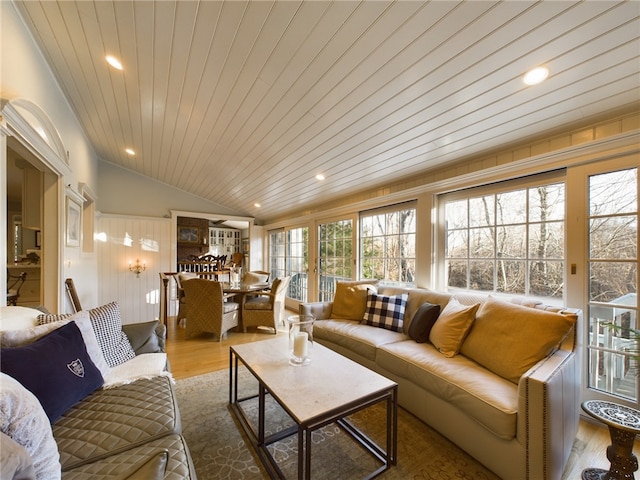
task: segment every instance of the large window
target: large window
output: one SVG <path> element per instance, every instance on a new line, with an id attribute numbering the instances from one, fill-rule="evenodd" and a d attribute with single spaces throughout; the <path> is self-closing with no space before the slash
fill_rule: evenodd
<path id="1" fill-rule="evenodd" d="M 416 211 L 414 203 L 407 205 L 398 206 L 360 213 L 360 278 L 371 278 L 381 280 L 387 283 L 395 283 L 409 285 L 415 285 L 415 271 L 416 219 Z"/>
<path id="2" fill-rule="evenodd" d="M 508 182 L 493 186 L 445 195 L 441 199 L 441 214 L 444 219 L 444 232 L 445 285 L 450 288 L 563 299 L 565 188 L 563 182 L 538 179 L 533 180 Z"/>

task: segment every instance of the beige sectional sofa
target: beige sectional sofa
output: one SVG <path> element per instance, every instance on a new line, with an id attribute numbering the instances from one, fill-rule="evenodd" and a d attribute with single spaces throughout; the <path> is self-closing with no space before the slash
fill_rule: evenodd
<path id="1" fill-rule="evenodd" d="M 314 337 L 316 341 L 396 381 L 399 385 L 399 404 L 451 440 L 502 478 L 509 480 L 525 479 L 530 480 L 560 479 L 574 441 L 578 426 L 580 363 L 577 353 L 576 335 L 581 319 L 581 311 L 549 306 L 522 298 L 506 300 L 463 294 L 454 296 L 424 289 L 408 289 L 376 285 L 373 281 L 338 283 L 334 301 L 302 304 L 299 313 L 315 316 Z M 375 300 L 403 295 L 406 301 L 399 326 L 398 318 L 381 327 Z M 425 315 L 415 315 L 423 304 L 429 310 L 438 309 L 425 326 Z"/>
<path id="2" fill-rule="evenodd" d="M 0 464 L 0 477 L 10 479 L 34 478 L 50 480 L 61 478 L 67 480 L 112 479 L 197 479 L 187 444 L 181 434 L 181 420 L 172 378 L 169 372 L 164 347 L 165 329 L 156 322 L 119 325 L 118 309 L 111 305 L 101 310 L 117 330 L 103 329 L 93 310 L 70 316 L 49 316 L 38 326 L 41 311 L 21 307 L 0 307 L 0 359 L 27 358 L 33 363 L 40 350 L 43 356 L 42 362 L 57 363 L 58 351 L 40 346 L 72 323 L 88 326 L 89 333 L 96 328 L 98 344 L 90 344 L 81 327 L 87 356 L 72 354 L 73 362 L 68 365 L 81 380 L 95 374 L 94 365 L 101 374 L 100 386 L 59 413 L 51 414 L 39 388 L 48 382 L 41 374 L 34 383 L 24 377 L 19 381 L 21 372 L 3 364 L 0 379 L 0 433 L 2 453 Z M 113 345 L 121 360 L 113 360 L 105 349 L 102 336 L 110 335 L 119 339 Z M 27 348 L 32 351 L 18 351 Z"/>

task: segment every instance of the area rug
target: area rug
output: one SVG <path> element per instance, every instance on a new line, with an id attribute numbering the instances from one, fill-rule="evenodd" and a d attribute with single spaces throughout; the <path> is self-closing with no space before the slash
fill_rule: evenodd
<path id="1" fill-rule="evenodd" d="M 176 388 L 182 420 L 183 434 L 189 446 L 199 480 L 219 479 L 246 480 L 269 478 L 267 473 L 229 408 L 229 374 L 227 369 L 177 381 Z M 444 480 L 448 479 L 475 480 L 498 480 L 498 477 L 442 436 L 401 408 L 398 412 L 398 464 L 378 477 L 386 479 Z M 349 480 L 364 478 L 380 465 L 334 423 L 312 433 L 312 478 Z M 352 422 L 380 444 L 384 445 L 386 419 L 384 406 L 375 406 L 349 417 Z M 295 435 L 268 447 L 287 478 L 297 478 L 297 441 Z M 292 425 L 292 421 L 274 401 L 267 401 L 267 435 Z M 241 394 L 257 393 L 257 383 L 247 371 L 241 371 Z M 255 423 L 257 403 L 248 402 L 244 408 Z"/>

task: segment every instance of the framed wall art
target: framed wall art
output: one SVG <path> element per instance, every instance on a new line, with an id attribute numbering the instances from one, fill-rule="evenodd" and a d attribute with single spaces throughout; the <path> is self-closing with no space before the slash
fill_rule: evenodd
<path id="1" fill-rule="evenodd" d="M 199 243 L 200 239 L 199 228 L 196 226 L 178 226 L 178 242 L 183 243 Z"/>
<path id="2" fill-rule="evenodd" d="M 66 197 L 66 246 L 71 247 L 77 247 L 80 245 L 81 225 L 81 206 L 69 197 Z"/>

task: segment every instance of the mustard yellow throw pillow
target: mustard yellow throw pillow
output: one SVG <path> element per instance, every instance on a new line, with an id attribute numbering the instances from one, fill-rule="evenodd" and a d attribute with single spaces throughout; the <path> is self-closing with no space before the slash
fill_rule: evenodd
<path id="1" fill-rule="evenodd" d="M 479 310 L 472 328 L 462 346 L 461 353 L 491 371 L 512 382 L 517 384 L 521 376 L 530 368 L 557 348 L 575 324 L 576 316 L 550 312 L 505 302 L 489 297 Z"/>
<path id="2" fill-rule="evenodd" d="M 475 304 L 470 306 L 460 304 L 457 299 L 452 298 L 444 308 L 433 326 L 429 335 L 429 340 L 445 357 L 452 357 L 456 355 L 460 352 L 460 348 L 474 321 L 476 312 L 479 308 L 479 304 Z"/>
<path id="3" fill-rule="evenodd" d="M 362 320 L 367 307 L 367 291 L 369 288 L 372 292 L 377 293 L 377 280 L 363 280 L 359 281 L 339 281 L 336 285 L 336 291 L 334 297 L 331 317 L 339 319 Z"/>

